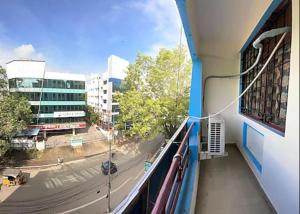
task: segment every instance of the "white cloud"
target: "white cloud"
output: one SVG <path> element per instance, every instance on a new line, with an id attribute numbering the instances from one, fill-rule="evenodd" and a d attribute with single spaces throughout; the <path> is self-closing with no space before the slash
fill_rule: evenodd
<path id="1" fill-rule="evenodd" d="M 165 48 L 173 48 L 170 46 L 165 45 L 167 44 L 159 43 L 155 43 L 153 44 L 152 44 L 146 54 L 154 57 L 155 56 L 158 54 L 160 49 Z"/>
<path id="2" fill-rule="evenodd" d="M 32 44 L 23 44 L 17 47 L 13 48 L 7 47 L 3 45 L 0 44 L 0 65 L 5 66 L 6 63 L 11 60 L 18 59 L 27 59 L 42 60 L 45 58 L 42 53 L 36 51 Z"/>
<path id="3" fill-rule="evenodd" d="M 25 44 L 23 45 L 22 45 L 14 49 L 14 51 L 15 55 L 19 58 L 25 58 L 31 56 L 35 51 L 35 50 L 31 44 Z"/>
<path id="4" fill-rule="evenodd" d="M 174 0 L 148 0 L 141 2 L 134 2 L 132 6 L 144 12 L 144 14 L 148 16 L 150 20 L 153 20 L 154 24 L 154 30 L 161 38 L 160 40 L 153 43 L 149 48 L 148 54 L 152 55 L 158 52 L 159 48 L 169 48 L 174 47 L 179 44 L 180 36 L 180 30 L 182 25 L 179 13 L 176 4 Z M 184 33 L 182 35 L 182 44 L 186 44 L 186 41 Z"/>

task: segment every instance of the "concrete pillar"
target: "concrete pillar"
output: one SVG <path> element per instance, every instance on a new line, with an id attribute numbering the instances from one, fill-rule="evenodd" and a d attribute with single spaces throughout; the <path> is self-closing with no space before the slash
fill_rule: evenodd
<path id="1" fill-rule="evenodd" d="M 43 132 L 43 138 L 46 139 L 47 138 L 47 134 L 45 129 Z"/>
<path id="2" fill-rule="evenodd" d="M 77 135 L 76 134 L 75 128 L 73 128 L 73 136 Z"/>

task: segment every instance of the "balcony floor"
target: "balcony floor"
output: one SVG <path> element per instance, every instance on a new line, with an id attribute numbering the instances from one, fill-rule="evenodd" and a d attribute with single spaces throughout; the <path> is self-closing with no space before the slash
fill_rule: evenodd
<path id="1" fill-rule="evenodd" d="M 239 213 L 247 214 L 254 213 L 258 214 L 275 213 L 266 200 L 265 196 L 254 175 L 242 156 L 236 145 L 226 145 L 226 150 L 228 153 L 228 157 L 200 161 L 200 172 L 198 184 L 198 190 L 195 213 L 208 214 L 228 214 L 226 213 L 235 214 L 241 214 Z"/>

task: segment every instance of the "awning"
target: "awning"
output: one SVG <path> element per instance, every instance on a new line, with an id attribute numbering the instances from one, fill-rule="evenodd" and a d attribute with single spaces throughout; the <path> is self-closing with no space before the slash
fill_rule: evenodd
<path id="1" fill-rule="evenodd" d="M 16 133 L 15 137 L 24 137 L 37 136 L 40 130 L 39 128 L 33 128 L 31 129 L 23 130 Z"/>

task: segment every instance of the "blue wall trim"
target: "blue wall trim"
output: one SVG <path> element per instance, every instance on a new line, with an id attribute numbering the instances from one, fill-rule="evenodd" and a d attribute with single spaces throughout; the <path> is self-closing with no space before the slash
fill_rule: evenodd
<path id="1" fill-rule="evenodd" d="M 254 155 L 250 150 L 247 145 L 247 133 L 248 127 L 253 129 L 261 135 L 264 136 L 261 132 L 257 131 L 256 129 L 244 122 L 243 127 L 243 147 L 247 155 L 255 166 L 257 170 L 261 173 L 262 173 L 262 164 L 258 161 Z"/>
<path id="2" fill-rule="evenodd" d="M 252 41 L 255 37 L 255 36 L 266 22 L 269 17 L 270 17 L 273 12 L 279 5 L 282 1 L 283 0 L 273 0 L 272 2 L 260 20 L 252 32 L 240 51 L 240 53 L 244 53 L 243 52 Z"/>
<path id="3" fill-rule="evenodd" d="M 259 32 L 262 27 L 266 22 L 271 15 L 276 9 L 282 1 L 283 0 L 273 0 L 272 2 L 260 20 L 250 35 L 246 42 L 243 46 L 240 51 L 240 73 L 243 72 L 243 53 L 245 50 L 255 37 L 255 35 Z M 274 132 L 279 135 L 284 137 L 285 135 L 286 134 L 282 132 L 275 129 L 255 120 L 252 120 L 255 122 Z M 239 107 L 238 111 L 241 115 L 245 116 L 247 115 L 242 114 L 241 109 L 241 97 L 239 100 Z M 240 78 L 239 93 L 240 94 L 241 94 L 243 89 L 242 86 L 242 78 Z"/>
<path id="4" fill-rule="evenodd" d="M 201 117 L 202 113 L 202 65 L 201 61 L 198 56 L 193 42 L 192 34 L 190 29 L 189 20 L 187 15 L 186 4 L 186 0 L 176 0 L 176 2 L 179 12 L 184 30 L 186 36 L 189 49 L 193 65 L 192 70 L 192 74 L 190 94 L 189 107 L 189 116 Z M 193 129 L 189 138 L 190 152 L 189 167 L 187 168 L 178 200 L 176 208 L 175 213 L 190 213 L 191 205 L 193 194 L 194 185 L 197 180 L 195 180 L 196 176 L 196 172 L 199 170 L 198 165 L 198 132 L 200 128 L 200 124 L 199 120 L 191 119 L 187 122 L 189 127 L 192 122 L 195 122 L 195 125 Z"/>

